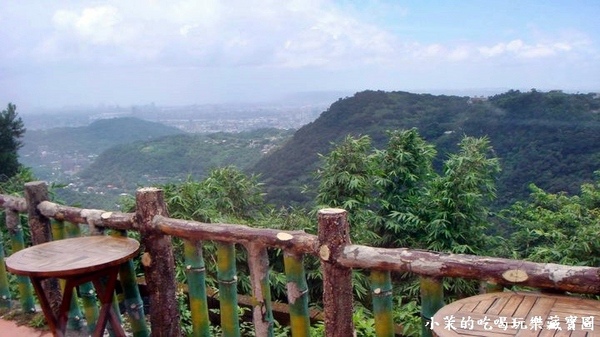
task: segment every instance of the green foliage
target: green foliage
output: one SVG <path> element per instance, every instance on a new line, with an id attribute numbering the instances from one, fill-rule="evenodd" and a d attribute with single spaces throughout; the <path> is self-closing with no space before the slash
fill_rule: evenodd
<path id="1" fill-rule="evenodd" d="M 0 182 L 0 194 L 17 195 L 22 195 L 24 190 L 24 184 L 28 182 L 36 180 L 30 168 L 23 167 L 21 166 L 16 174 L 12 176 L 8 179 Z"/>
<path id="2" fill-rule="evenodd" d="M 405 247 L 427 249 L 437 251 L 468 254 L 485 254 L 494 240 L 487 235 L 489 204 L 495 197 L 495 178 L 500 170 L 498 159 L 494 157 L 489 141 L 485 138 L 464 137 L 460 143 L 458 153 L 449 155 L 443 166 L 443 175 L 436 174 L 431 167 L 436 153 L 434 147 L 423 140 L 415 129 L 389 132 L 388 147 L 382 150 L 373 150 L 368 136 L 356 138 L 348 137 L 324 158 L 317 176 L 321 179 L 318 191 L 318 204 L 348 209 L 352 240 L 360 244 L 390 247 Z M 462 280 L 445 281 L 445 288 L 449 294 L 458 295 L 472 294 L 476 292 L 476 283 Z M 356 273 L 354 284 L 355 295 L 361 301 L 366 282 L 363 273 Z M 413 279 L 404 286 L 408 288 L 416 281 Z"/>
<path id="3" fill-rule="evenodd" d="M 379 206 L 377 221 L 373 222 L 375 231 L 382 237 L 378 245 L 385 247 L 417 247 L 419 238 L 424 236 L 423 230 L 423 201 L 427 196 L 430 183 L 434 176 L 432 165 L 436 152 L 433 145 L 429 144 L 421 138 L 417 130 L 413 128 L 409 130 L 397 130 L 388 133 L 389 139 L 386 149 L 376 152 L 376 163 L 375 182 Z"/>
<path id="4" fill-rule="evenodd" d="M 23 145 L 21 140 L 26 130 L 22 121 L 16 111 L 16 107 L 14 104 L 8 103 L 7 109 L 2 111 L 0 114 L 0 164 L 0 182 L 5 181 L 17 174 L 21 166 L 18 159 L 18 149 Z"/>
<path id="5" fill-rule="evenodd" d="M 381 150 L 372 150 L 370 137 L 364 136 L 358 138 L 348 137 L 323 158 L 322 165 L 317 174 L 320 180 L 317 199 L 319 204 L 348 210 L 353 231 L 362 244 L 378 243 L 387 247 L 400 247 L 405 246 L 458 253 L 481 253 L 487 244 L 485 233 L 489 204 L 495 197 L 495 177 L 500 170 L 498 159 L 494 157 L 489 141 L 485 138 L 464 137 L 459 146 L 460 152 L 450 155 L 444 163 L 444 175 L 437 175 L 431 167 L 436 153 L 434 147 L 423 140 L 415 129 L 389 132 L 388 148 Z M 376 237 L 364 233 L 373 228 L 382 239 L 376 243 Z"/>
<path id="6" fill-rule="evenodd" d="M 529 186 L 532 191 L 529 202 L 518 202 L 503 212 L 503 217 L 510 225 L 514 231 L 511 237 L 511 246 L 515 257 L 541 262 L 548 262 L 575 265 L 597 266 L 600 262 L 600 246 L 594 238 L 600 230 L 600 184 L 598 179 L 596 182 L 582 185 L 580 195 L 569 196 L 565 193 L 551 194 L 533 185 Z"/>
<path id="7" fill-rule="evenodd" d="M 206 178 L 198 183 L 190 178 L 185 183 L 164 185 L 165 194 L 170 213 L 173 217 L 208 222 L 227 219 L 236 219 L 241 222 L 245 222 L 257 216 L 264 204 L 261 186 L 256 176 L 248 176 L 233 166 L 229 166 L 212 170 Z"/>
<path id="8" fill-rule="evenodd" d="M 425 221 L 427 237 L 427 249 L 466 254 L 483 254 L 489 245 L 485 233 L 489 224 L 488 217 L 489 209 L 487 205 L 495 198 L 495 178 L 500 170 L 499 160 L 494 157 L 489 142 L 486 138 L 479 138 L 465 137 L 459 145 L 460 149 L 459 153 L 450 155 L 444 164 L 444 174 L 432 180 L 430 196 L 422 202 L 430 211 L 430 218 Z"/>
<path id="9" fill-rule="evenodd" d="M 323 162 L 322 168 L 316 172 L 320 182 L 317 198 L 317 203 L 322 206 L 343 208 L 349 212 L 349 221 L 353 229 L 351 233 L 352 239 L 358 242 L 372 241 L 371 232 L 366 231 L 368 221 L 373 218 L 373 213 L 370 208 L 373 186 L 373 174 L 374 166 L 373 156 L 369 154 L 372 150 L 370 138 L 366 136 L 355 138 L 349 136 L 326 156 L 322 156 Z"/>

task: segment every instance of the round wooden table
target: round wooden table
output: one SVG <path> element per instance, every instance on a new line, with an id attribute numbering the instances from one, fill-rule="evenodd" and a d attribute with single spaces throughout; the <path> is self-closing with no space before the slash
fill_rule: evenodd
<path id="1" fill-rule="evenodd" d="M 456 301 L 440 309 L 431 320 L 431 325 L 434 335 L 447 337 L 466 336 L 487 336 L 498 337 L 521 336 L 600 336 L 600 301 L 568 296 L 554 295 L 529 292 L 499 292 L 470 297 Z"/>
<path id="2" fill-rule="evenodd" d="M 92 336 L 102 336 L 109 320 L 117 336 L 125 336 L 117 315 L 112 308 L 112 300 L 120 265 L 134 256 L 139 251 L 139 243 L 135 239 L 107 236 L 91 236 L 86 237 L 58 240 L 33 246 L 14 253 L 6 259 L 6 267 L 12 273 L 30 277 L 48 324 L 54 336 L 64 336 L 71 299 L 75 287 L 86 282 L 92 282 L 96 289 L 101 306 L 97 324 Z M 55 316 L 40 282 L 48 278 L 57 278 L 66 280 L 58 315 Z"/>

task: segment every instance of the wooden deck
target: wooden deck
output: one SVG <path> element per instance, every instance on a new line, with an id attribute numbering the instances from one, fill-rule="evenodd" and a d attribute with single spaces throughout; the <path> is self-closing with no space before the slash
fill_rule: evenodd
<path id="1" fill-rule="evenodd" d="M 456 301 L 440 309 L 432 318 L 431 325 L 434 335 L 442 337 L 471 336 L 505 337 L 514 336 L 524 337 L 535 336 L 543 337 L 548 336 L 600 336 L 600 301 L 567 296 L 550 295 L 528 292 L 502 292 L 475 296 Z"/>

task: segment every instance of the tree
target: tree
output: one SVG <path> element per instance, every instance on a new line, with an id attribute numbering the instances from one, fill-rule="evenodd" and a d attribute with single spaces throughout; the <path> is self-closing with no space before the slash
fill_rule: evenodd
<path id="1" fill-rule="evenodd" d="M 317 201 L 319 207 L 338 207 L 349 211 L 349 222 L 352 227 L 351 236 L 352 240 L 364 244 L 370 243 L 373 238 L 372 232 L 366 230 L 375 215 L 372 210 L 374 165 L 375 161 L 372 153 L 371 138 L 367 136 L 361 136 L 357 138 L 348 135 L 341 144 L 335 146 L 329 154 L 325 156 L 321 155 L 322 161 L 320 169 L 315 173 L 319 182 Z"/>
<path id="2" fill-rule="evenodd" d="M 526 259 L 539 262 L 548 262 L 573 265 L 597 266 L 600 262 L 600 244 L 594 239 L 600 230 L 600 172 L 596 172 L 597 180 L 593 183 L 582 184 L 580 194 L 571 196 L 564 193 L 549 193 L 531 183 L 530 188 L 532 192 L 528 202 L 517 202 L 510 208 L 503 211 L 502 215 L 514 231 L 511 236 L 511 247 L 516 258 Z"/>
<path id="3" fill-rule="evenodd" d="M 382 237 L 378 245 L 385 247 L 415 247 L 417 241 L 426 235 L 422 231 L 423 225 L 422 221 L 423 199 L 427 195 L 430 182 L 435 175 L 432 167 L 432 163 L 436 153 L 435 147 L 420 137 L 416 128 L 408 130 L 396 130 L 388 133 L 389 139 L 387 149 L 376 152 L 377 169 L 375 181 L 380 205 L 378 209 L 378 220 L 373 222 L 376 232 Z"/>
<path id="4" fill-rule="evenodd" d="M 14 104 L 9 103 L 7 109 L 2 111 L 0 115 L 0 164 L 0 181 L 5 181 L 17 174 L 21 165 L 18 161 L 18 150 L 22 145 L 20 138 L 22 137 L 26 130 L 20 117 L 17 116 L 16 107 Z"/>
<path id="5" fill-rule="evenodd" d="M 460 151 L 455 154 L 451 154 L 444 164 L 444 174 L 433 179 L 429 198 L 423 199 L 423 205 L 427 205 L 426 209 L 431 210 L 430 217 L 425 223 L 427 227 L 426 249 L 466 254 L 484 254 L 489 245 L 488 238 L 486 232 L 488 225 L 489 204 L 496 196 L 495 180 L 500 170 L 499 160 L 493 154 L 492 148 L 487 138 L 464 137 L 459 145 Z"/>

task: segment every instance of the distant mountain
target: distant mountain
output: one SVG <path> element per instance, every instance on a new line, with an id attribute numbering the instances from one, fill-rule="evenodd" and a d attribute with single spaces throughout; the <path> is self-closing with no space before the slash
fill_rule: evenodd
<path id="1" fill-rule="evenodd" d="M 28 130 L 25 135 L 24 142 L 23 153 L 28 153 L 41 146 L 51 148 L 59 148 L 67 150 L 72 150 L 98 153 L 113 145 L 131 142 L 141 140 L 147 140 L 168 135 L 179 134 L 183 133 L 182 130 L 162 124 L 131 117 L 125 117 L 121 118 L 102 119 L 94 121 L 90 125 L 82 127 L 64 127 L 45 130 Z"/>
<path id="2" fill-rule="evenodd" d="M 182 134 L 183 132 L 176 128 L 157 123 L 129 117 L 123 118 L 101 119 L 83 127 L 65 127 L 42 130 L 27 130 L 23 140 L 24 147 L 19 150 L 20 162 L 26 166 L 33 168 L 35 174 L 42 179 L 61 178 L 55 176 L 65 172 L 75 173 L 90 163 L 98 155 L 103 151 L 114 145 L 143 140 L 149 140 L 169 135 Z"/>
<path id="3" fill-rule="evenodd" d="M 185 180 L 188 176 L 198 179 L 204 177 L 210 169 L 232 165 L 242 170 L 252 166 L 263 156 L 280 146 L 294 133 L 290 130 L 270 129 L 260 129 L 252 131 L 237 133 L 189 134 L 168 136 L 148 141 L 140 141 L 117 145 L 106 150 L 87 168 L 79 175 L 84 181 L 85 185 L 106 186 L 111 185 L 118 189 L 131 190 L 141 185 L 150 185 Z"/>
<path id="4" fill-rule="evenodd" d="M 319 164 L 318 153 L 325 154 L 329 152 L 333 143 L 341 141 L 346 135 L 371 135 L 375 147 L 381 148 L 386 145 L 386 130 L 416 128 L 426 140 L 436 145 L 439 154 L 436 163 L 438 170 L 448 153 L 454 152 L 457 144 L 463 135 L 476 136 L 488 136 L 504 168 L 498 180 L 498 204 L 505 204 L 527 197 L 529 183 L 534 183 L 551 192 L 565 191 L 575 194 L 582 182 L 593 180 L 593 171 L 600 169 L 600 97 L 596 94 L 568 94 L 558 91 L 544 93 L 537 91 L 523 92 L 511 90 L 503 94 L 490 97 L 466 97 L 409 93 L 403 92 L 365 91 L 335 102 L 313 122 L 299 129 L 287 144 L 261 160 L 250 171 L 261 174 L 267 189 L 267 200 L 277 204 L 305 203 L 314 199 L 314 193 L 301 194 L 301 186 L 306 185 L 314 192 L 316 184 L 312 174 Z"/>

